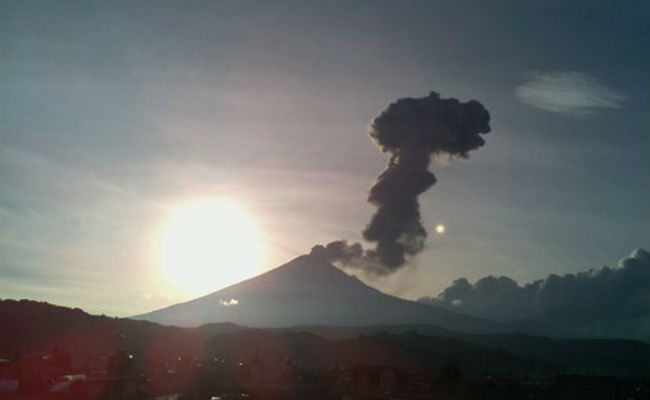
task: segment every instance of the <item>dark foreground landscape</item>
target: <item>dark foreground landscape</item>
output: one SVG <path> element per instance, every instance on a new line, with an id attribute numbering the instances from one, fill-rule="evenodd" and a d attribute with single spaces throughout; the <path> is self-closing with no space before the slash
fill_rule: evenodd
<path id="1" fill-rule="evenodd" d="M 644 399 L 648 397 L 649 344 L 634 341 L 597 339 L 591 340 L 548 339 L 543 337 L 517 334 L 462 334 L 423 324 L 336 328 L 313 326 L 265 329 L 253 329 L 230 324 L 210 324 L 195 328 L 168 327 L 149 322 L 90 315 L 78 309 L 71 309 L 38 302 L 5 300 L 0 302 L 0 399 L 224 399 L 228 398 L 287 399 L 539 399 L 589 398 L 594 399 Z"/>

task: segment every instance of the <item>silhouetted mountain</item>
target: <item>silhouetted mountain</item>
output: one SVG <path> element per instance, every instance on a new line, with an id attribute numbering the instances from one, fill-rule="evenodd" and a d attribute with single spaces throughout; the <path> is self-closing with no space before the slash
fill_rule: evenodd
<path id="1" fill-rule="evenodd" d="M 611 339 L 588 339 L 584 340 L 566 339 L 550 339 L 544 337 L 515 334 L 513 335 L 462 335 L 463 339 L 470 341 L 482 346 L 496 350 L 501 350 L 524 357 L 540 360 L 552 365 L 557 369 L 570 373 L 592 373 L 597 370 L 599 374 L 608 375 L 636 375 L 640 371 L 650 372 L 650 347 L 645 343 L 631 340 Z"/>
<path id="2" fill-rule="evenodd" d="M 460 365 L 466 373 L 479 377 L 485 370 L 501 374 L 513 374 L 513 371 L 521 371 L 522 375 L 528 373 L 553 373 L 552 365 L 541 361 L 526 358 L 503 351 L 490 349 L 473 343 L 456 339 L 425 336 L 413 332 L 399 335 L 383 334 L 343 339 L 330 339 L 304 332 L 272 332 L 265 330 L 249 330 L 238 333 L 218 335 L 206 344 L 206 351 L 218 358 L 230 361 L 261 359 L 272 368 L 285 364 L 287 361 L 298 364 L 303 368 L 312 369 L 335 365 L 389 365 L 394 367 L 414 370 L 423 369 L 436 369 L 451 362 Z"/>
<path id="3" fill-rule="evenodd" d="M 602 374 L 636 376 L 641 371 L 650 371 L 650 347 L 646 343 L 630 340 L 606 339 L 555 339 L 538 336 L 519 334 L 467 334 L 454 332 L 426 324 L 408 324 L 404 325 L 389 325 L 337 327 L 325 326 L 299 326 L 275 329 L 279 332 L 301 332 L 333 339 L 352 339 L 361 336 L 379 336 L 400 337 L 414 335 L 434 338 L 439 341 L 449 339 L 449 343 L 466 343 L 501 352 L 506 352 L 526 359 L 539 361 L 538 366 L 544 366 L 567 373 L 592 373 L 596 371 Z M 460 357 L 468 348 L 458 349 Z"/>
<path id="4" fill-rule="evenodd" d="M 91 356 L 110 354 L 119 348 L 146 349 L 152 353 L 165 354 L 200 348 L 206 337 L 222 333 L 231 332 L 242 329 L 232 324 L 212 324 L 206 331 L 164 326 L 146 321 L 137 321 L 128 319 L 91 315 L 78 308 L 73 309 L 29 300 L 0 300 L 0 354 L 35 353 L 48 353 L 57 348 L 63 351 Z"/>
<path id="5" fill-rule="evenodd" d="M 320 326 L 267 329 L 252 329 L 228 323 L 204 325 L 198 328 L 184 328 L 165 326 L 150 322 L 90 315 L 80 310 L 31 301 L 1 300 L 0 305 L 0 354 L 47 354 L 56 349 L 82 358 L 108 355 L 121 348 L 137 354 L 143 365 L 165 358 L 176 358 L 180 355 L 211 359 L 215 357 L 248 362 L 258 355 L 269 363 L 281 363 L 289 359 L 307 366 L 366 364 L 378 364 L 420 368 L 437 368 L 449 362 L 458 363 L 466 374 L 480 374 L 485 371 L 522 374 L 591 373 L 623 376 L 646 377 L 650 367 L 650 345 L 640 342 L 617 340 L 559 340 L 525 335 L 463 334 L 424 324 L 335 327 Z"/>
<path id="6" fill-rule="evenodd" d="M 215 322 L 227 322 L 256 327 L 283 327 L 295 325 L 354 325 L 358 326 L 384 324 L 428 323 L 456 331 L 478 333 L 492 333 L 512 331 L 511 326 L 465 315 L 384 294 L 335 267 L 323 258 L 315 255 L 299 257 L 288 263 L 271 271 L 197 299 L 134 317 L 132 318 L 179 326 L 195 326 Z"/>

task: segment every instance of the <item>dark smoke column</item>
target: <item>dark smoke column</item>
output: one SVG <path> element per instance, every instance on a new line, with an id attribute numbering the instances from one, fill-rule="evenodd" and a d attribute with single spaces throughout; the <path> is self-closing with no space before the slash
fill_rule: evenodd
<path id="1" fill-rule="evenodd" d="M 386 268 L 385 273 L 391 272 L 405 263 L 407 256 L 412 256 L 422 251 L 427 235 L 421 220 L 418 196 L 436 183 L 436 178 L 428 169 L 432 155 L 444 155 L 456 158 L 468 158 L 468 152 L 484 145 L 486 141 L 478 135 L 490 132 L 490 115 L 482 104 L 474 100 L 463 103 L 453 98 L 441 99 L 438 93 L 432 92 L 425 98 L 402 98 L 389 105 L 371 124 L 370 136 L 375 140 L 383 151 L 390 154 L 389 166 L 378 177 L 376 182 L 370 190 L 368 201 L 377 207 L 377 211 L 363 232 L 364 239 L 376 243 L 376 249 L 366 251 L 365 258 L 380 264 Z"/>

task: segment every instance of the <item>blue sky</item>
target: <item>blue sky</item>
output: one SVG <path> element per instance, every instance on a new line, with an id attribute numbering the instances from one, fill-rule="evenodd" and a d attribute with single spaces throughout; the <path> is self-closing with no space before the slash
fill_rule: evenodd
<path id="1" fill-rule="evenodd" d="M 151 245 L 170 208 L 196 198 L 223 195 L 235 198 L 255 216 L 268 248 L 265 269 L 277 266 L 321 243 L 342 238 L 356 241 L 375 208 L 366 203 L 366 192 L 387 161 L 367 136 L 368 122 L 398 97 L 427 95 L 433 89 L 445 97 L 480 100 L 493 115 L 486 146 L 465 161 L 431 166 L 439 182 L 420 198 L 425 224 L 430 231 L 439 223 L 447 225 L 446 235 L 431 235 L 427 248 L 410 266 L 391 276 L 370 283 L 392 293 L 411 298 L 436 294 L 458 276 L 473 279 L 489 274 L 506 275 L 522 282 L 560 273 L 613 264 L 636 247 L 648 247 L 650 203 L 648 4 L 644 1 L 495 1 L 430 2 L 364 1 L 299 2 L 225 1 L 57 2 L 3 1 L 0 10 L 0 297 L 40 299 L 112 314 L 134 314 L 179 300 L 165 293 Z"/>

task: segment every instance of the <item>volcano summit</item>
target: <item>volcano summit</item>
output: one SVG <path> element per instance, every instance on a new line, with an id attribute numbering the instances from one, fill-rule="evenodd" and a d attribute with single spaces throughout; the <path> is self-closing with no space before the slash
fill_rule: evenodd
<path id="1" fill-rule="evenodd" d="M 501 332 L 509 330 L 498 323 L 457 313 L 385 294 L 365 284 L 355 277 L 347 274 L 333 265 L 322 255 L 312 251 L 312 254 L 300 256 L 286 264 L 258 276 L 196 299 L 137 316 L 133 318 L 170 325 L 187 326 L 197 326 L 209 323 L 228 322 L 254 327 L 282 327 L 304 325 L 356 326 L 421 323 L 436 325 L 453 331 L 478 333 Z"/>

